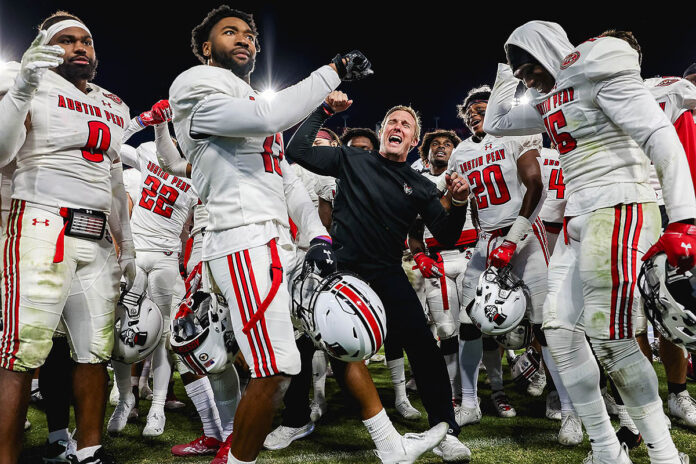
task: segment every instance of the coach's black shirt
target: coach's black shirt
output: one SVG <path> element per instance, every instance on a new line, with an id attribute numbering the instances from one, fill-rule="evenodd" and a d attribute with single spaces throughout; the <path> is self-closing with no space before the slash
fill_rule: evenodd
<path id="1" fill-rule="evenodd" d="M 389 268 L 400 267 L 403 247 L 410 227 L 419 214 L 434 237 L 445 246 L 453 245 L 460 236 L 466 217 L 466 207 L 452 207 L 450 214 L 441 206 L 439 193 L 432 181 L 421 175 L 404 162 L 396 162 L 385 158 L 376 151 L 370 151 L 349 147 L 312 147 L 316 133 L 328 116 L 321 106 L 307 118 L 297 131 L 286 148 L 287 157 L 312 172 L 337 178 L 338 186 L 334 202 L 333 217 L 331 233 L 339 264 L 357 272 L 368 280 Z"/>

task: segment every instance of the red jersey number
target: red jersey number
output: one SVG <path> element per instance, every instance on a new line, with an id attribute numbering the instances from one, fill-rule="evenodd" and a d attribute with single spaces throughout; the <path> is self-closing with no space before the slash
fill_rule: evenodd
<path id="1" fill-rule="evenodd" d="M 283 146 L 283 142 L 281 133 L 277 133 L 273 136 L 270 136 L 265 139 L 263 146 L 264 151 L 261 153 L 263 160 L 265 172 L 270 173 L 274 172 L 281 176 L 283 175 L 279 164 L 282 160 L 284 155 Z M 273 151 L 273 146 L 275 142 L 279 145 L 279 154 L 275 155 Z"/>
<path id="2" fill-rule="evenodd" d="M 549 190 L 556 191 L 556 199 L 564 199 L 565 188 L 562 171 L 559 167 L 559 169 L 553 169 L 550 174 L 549 179 Z"/>
<path id="3" fill-rule="evenodd" d="M 173 210 L 173 206 L 180 193 L 173 188 L 163 184 L 159 178 L 150 175 L 146 179 L 144 184 L 150 188 L 143 187 L 141 198 L 139 202 L 139 206 L 151 211 L 166 218 L 171 218 Z"/>
<path id="4" fill-rule="evenodd" d="M 558 130 L 567 126 L 566 120 L 562 110 L 553 113 L 544 118 L 544 123 L 548 133 L 553 142 L 556 144 L 559 154 L 563 155 L 571 151 L 576 148 L 577 142 L 570 133 L 564 132 L 558 132 Z"/>
<path id="5" fill-rule="evenodd" d="M 88 127 L 89 131 L 87 143 L 82 149 L 82 154 L 85 159 L 91 162 L 99 163 L 104 160 L 104 154 L 109 148 L 111 140 L 110 128 L 104 123 L 100 121 L 88 121 Z"/>
<path id="6" fill-rule="evenodd" d="M 477 202 L 478 209 L 484 209 L 492 205 L 500 205 L 505 203 L 510 200 L 510 195 L 501 170 L 500 165 L 490 165 L 480 171 L 472 171 L 468 176 L 468 180 L 471 186 Z"/>

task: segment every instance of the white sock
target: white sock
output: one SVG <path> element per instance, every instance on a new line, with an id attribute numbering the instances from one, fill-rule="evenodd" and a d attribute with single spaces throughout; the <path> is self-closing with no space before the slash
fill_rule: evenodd
<path id="1" fill-rule="evenodd" d="M 148 385 L 152 363 L 151 362 L 153 355 L 154 354 L 150 354 L 143 362 L 143 366 L 139 380 L 139 389 L 141 390 Z"/>
<path id="2" fill-rule="evenodd" d="M 153 352 L 152 362 L 153 380 L 153 392 L 152 407 L 161 407 L 163 410 L 166 400 L 169 382 L 172 372 L 172 365 L 166 347 L 166 339 L 168 332 L 162 335 L 160 342 Z"/>
<path id="3" fill-rule="evenodd" d="M 664 416 L 662 400 L 639 407 L 632 407 L 626 406 L 626 410 L 633 420 L 648 446 L 648 452 L 651 464 L 668 464 L 679 462 L 678 452 L 672 440 L 668 429 L 663 417 Z"/>
<path id="4" fill-rule="evenodd" d="M 58 442 L 60 440 L 68 441 L 68 440 L 70 436 L 67 428 L 63 428 L 65 429 L 60 429 L 55 431 L 49 432 L 48 439 L 48 441 L 50 444 Z"/>
<path id="5" fill-rule="evenodd" d="M 395 428 L 383 408 L 379 413 L 363 422 L 371 436 L 376 446 L 377 450 L 385 452 L 397 451 L 402 449 L 401 436 Z"/>
<path id="6" fill-rule="evenodd" d="M 33 378 L 31 382 L 31 391 L 33 391 L 39 389 L 39 379 L 37 378 Z"/>
<path id="7" fill-rule="evenodd" d="M 95 446 L 87 447 L 80 449 L 79 448 L 76 452 L 76 457 L 78 461 L 82 461 L 90 457 L 94 456 L 94 455 L 101 447 L 101 445 L 97 445 Z"/>
<path id="8" fill-rule="evenodd" d="M 480 337 L 474 340 L 459 340 L 459 363 L 461 375 L 461 396 L 462 406 L 469 408 L 474 408 L 478 406 L 477 395 L 477 385 L 479 369 L 479 365 L 482 358 L 482 338 Z"/>
<path id="9" fill-rule="evenodd" d="M 131 375 L 130 380 L 131 387 L 131 391 L 132 391 L 132 387 L 139 387 L 139 377 L 137 376 Z"/>
<path id="10" fill-rule="evenodd" d="M 567 391 L 563 384 L 555 362 L 549 350 L 548 346 L 542 346 L 542 354 L 543 360 L 553 380 L 561 405 L 561 410 L 562 414 L 576 413 L 573 406 Z"/>
<path id="11" fill-rule="evenodd" d="M 230 464 L 255 464 L 256 462 L 256 458 L 252 461 L 242 461 L 234 457 L 230 451 L 228 454 L 228 458 L 227 463 Z"/>
<path id="12" fill-rule="evenodd" d="M 238 404 L 241 398 L 239 380 L 238 374 L 234 366 L 229 366 L 226 370 L 220 373 L 214 374 L 208 376 L 218 412 L 222 429 L 221 440 L 226 440 L 233 430 L 234 418 Z"/>
<path id="13" fill-rule="evenodd" d="M 326 353 L 322 350 L 316 350 L 313 356 L 312 362 L 313 380 L 313 400 L 320 403 L 325 401 L 325 386 L 328 362 Z"/>
<path id="14" fill-rule="evenodd" d="M 617 405 L 618 413 L 618 417 L 620 422 L 620 426 L 625 427 L 635 434 L 640 433 L 627 411 L 625 405 Z"/>
<path id="15" fill-rule="evenodd" d="M 222 429 L 221 424 L 210 383 L 208 377 L 203 377 L 185 385 L 186 393 L 193 403 L 197 410 L 202 422 L 204 433 L 206 436 L 215 438 L 222 441 Z"/>
<path id="16" fill-rule="evenodd" d="M 387 360 L 387 365 L 390 371 L 391 378 L 395 393 L 395 404 L 398 404 L 408 399 L 407 396 L 405 386 L 405 378 L 404 357 L 388 361 Z"/>
<path id="17" fill-rule="evenodd" d="M 119 394 L 119 400 L 124 400 L 132 393 L 131 386 L 131 382 L 130 373 L 131 365 L 122 363 L 117 361 L 113 361 L 112 365 L 114 373 L 114 380 L 116 383 Z"/>
<path id="18" fill-rule="evenodd" d="M 503 385 L 502 360 L 498 349 L 493 350 L 483 350 L 482 359 L 483 363 L 486 368 L 486 372 L 491 384 L 492 392 L 503 391 Z"/>

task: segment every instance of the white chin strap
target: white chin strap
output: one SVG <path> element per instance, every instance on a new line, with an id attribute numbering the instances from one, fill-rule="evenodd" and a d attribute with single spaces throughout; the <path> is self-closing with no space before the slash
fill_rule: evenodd
<path id="1" fill-rule="evenodd" d="M 72 27 L 77 27 L 85 30 L 91 37 L 91 33 L 85 24 L 82 23 L 73 19 L 67 19 L 58 22 L 52 25 L 47 29 L 46 43 L 49 43 L 52 39 L 52 38 L 65 29 Z"/>

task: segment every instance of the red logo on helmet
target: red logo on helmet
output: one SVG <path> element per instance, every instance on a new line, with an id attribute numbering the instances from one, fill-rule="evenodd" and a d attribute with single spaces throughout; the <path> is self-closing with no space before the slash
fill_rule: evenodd
<path id="1" fill-rule="evenodd" d="M 560 69 L 565 69 L 572 65 L 573 64 L 579 59 L 580 55 L 579 51 L 575 51 L 565 57 L 560 67 Z"/>

